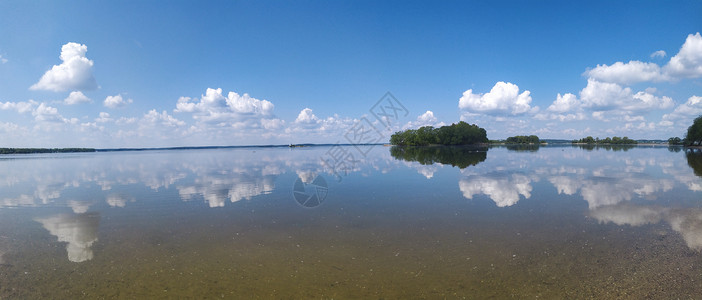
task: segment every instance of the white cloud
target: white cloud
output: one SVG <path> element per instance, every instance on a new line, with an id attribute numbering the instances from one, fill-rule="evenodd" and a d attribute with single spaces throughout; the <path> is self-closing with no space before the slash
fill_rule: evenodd
<path id="1" fill-rule="evenodd" d="M 147 113 L 146 113 L 141 121 L 150 124 L 159 124 L 168 127 L 174 127 L 181 126 L 185 125 L 185 122 L 177 119 L 169 114 L 165 111 L 158 113 L 154 108 Z"/>
<path id="2" fill-rule="evenodd" d="M 569 93 L 567 93 L 563 96 L 559 93 L 556 100 L 547 108 L 547 111 L 561 113 L 575 110 L 580 108 L 580 103 L 578 100 L 576 95 Z"/>
<path id="3" fill-rule="evenodd" d="M 483 94 L 474 94 L 472 89 L 465 91 L 459 101 L 459 108 L 472 113 L 483 113 L 493 115 L 520 115 L 531 111 L 538 108 L 532 108 L 530 105 L 532 99 L 530 96 L 530 91 L 526 90 L 520 94 L 518 86 L 509 82 L 505 83 L 500 81 L 494 85 L 490 92 Z"/>
<path id="4" fill-rule="evenodd" d="M 62 122 L 67 121 L 58 113 L 58 109 L 47 105 L 45 103 L 41 103 L 32 113 L 36 121 L 41 122 Z"/>
<path id="5" fill-rule="evenodd" d="M 611 65 L 599 65 L 591 70 L 587 70 L 584 74 L 593 79 L 603 82 L 623 84 L 631 84 L 641 82 L 655 82 L 676 80 L 684 78 L 697 78 L 702 76 L 702 36 L 698 33 L 688 35 L 684 43 L 679 51 L 675 56 L 671 57 L 668 63 L 662 67 L 655 63 L 636 61 L 629 61 L 628 63 L 616 62 Z M 651 54 L 651 58 L 665 57 L 666 52 L 661 49 Z"/>
<path id="6" fill-rule="evenodd" d="M 649 56 L 652 58 L 660 57 L 661 58 L 665 57 L 667 55 L 665 51 L 661 50 L 659 50 L 654 52 Z"/>
<path id="7" fill-rule="evenodd" d="M 308 135 L 304 137 L 305 142 L 310 142 L 310 138 L 314 139 L 318 142 L 328 142 L 329 138 L 336 139 L 344 135 L 347 129 L 354 125 L 358 120 L 349 118 L 342 118 L 335 114 L 326 118 L 320 118 L 314 114 L 313 110 L 309 108 L 304 108 L 298 115 L 294 122 L 291 122 L 289 126 L 284 130 L 285 134 L 299 136 Z"/>
<path id="8" fill-rule="evenodd" d="M 691 116 L 696 116 L 702 114 L 702 97 L 693 95 L 683 104 L 677 107 L 674 111 L 674 113 Z"/>
<path id="9" fill-rule="evenodd" d="M 3 64 L 7 63 L 9 61 L 1 55 L 0 56 L 0 63 Z"/>
<path id="10" fill-rule="evenodd" d="M 86 58 L 87 46 L 76 43 L 70 42 L 62 46 L 60 58 L 63 62 L 59 65 L 55 65 L 43 75 L 39 81 L 30 87 L 31 90 L 48 90 L 56 92 L 70 90 L 92 90 L 97 88 L 97 84 L 93 76 L 92 71 L 93 61 Z"/>
<path id="11" fill-rule="evenodd" d="M 702 97 L 693 95 L 684 103 L 675 108 L 673 112 L 663 115 L 661 123 L 658 125 L 667 126 L 672 126 L 675 122 L 685 127 L 689 126 L 694 118 L 702 114 Z"/>
<path id="12" fill-rule="evenodd" d="M 120 94 L 117 95 L 113 96 L 108 96 L 104 101 L 104 106 L 113 109 L 120 108 L 125 106 L 131 103 L 133 103 L 133 99 L 129 99 L 125 100 Z"/>
<path id="13" fill-rule="evenodd" d="M 138 119 L 133 117 L 129 118 L 125 117 L 120 117 L 122 118 L 117 119 L 115 123 L 118 125 L 127 125 L 136 123 L 138 120 Z"/>
<path id="14" fill-rule="evenodd" d="M 585 74 L 594 79 L 599 81 L 612 83 L 627 84 L 649 81 L 663 81 L 668 79 L 661 71 L 661 67 L 654 63 L 646 63 L 639 61 L 631 61 L 627 63 L 617 62 L 610 66 L 606 65 L 597 65 L 597 67 L 591 70 L 586 71 Z"/>
<path id="15" fill-rule="evenodd" d="M 69 94 L 69 95 L 64 101 L 63 103 L 67 105 L 72 105 L 84 103 L 90 103 L 93 101 L 92 100 L 79 91 L 74 91 Z"/>
<path id="16" fill-rule="evenodd" d="M 11 133 L 15 134 L 19 131 L 24 129 L 18 125 L 14 123 L 2 122 L 0 122 L 0 131 L 7 133 Z"/>
<path id="17" fill-rule="evenodd" d="M 417 119 L 418 122 L 427 123 L 434 123 L 438 120 L 434 116 L 433 112 L 428 110 L 424 114 L 420 115 Z"/>
<path id="18" fill-rule="evenodd" d="M 299 114 L 294 123 L 303 124 L 315 125 L 320 122 L 319 118 L 313 113 L 312 109 L 308 108 L 304 108 Z"/>
<path id="19" fill-rule="evenodd" d="M 410 129 L 415 129 L 420 127 L 427 126 L 440 127 L 446 125 L 444 122 L 438 122 L 438 119 L 435 117 L 433 111 L 428 110 L 420 116 L 419 115 L 415 121 L 411 121 L 405 124 L 402 128 L 403 130 Z"/>
<path id="20" fill-rule="evenodd" d="M 264 129 L 271 130 L 277 130 L 283 128 L 285 125 L 285 121 L 280 119 L 274 118 L 272 119 L 261 119 L 261 125 Z"/>
<path id="21" fill-rule="evenodd" d="M 251 97 L 247 94 L 240 95 L 234 92 L 229 92 L 226 98 L 223 96 L 221 88 L 216 89 L 208 88 L 205 94 L 198 98 L 182 97 L 178 99 L 174 112 L 193 113 L 195 119 L 207 122 L 223 122 L 240 121 L 248 117 L 273 117 L 273 113 L 274 105 L 269 101 L 265 100 L 261 100 Z"/>
<path id="22" fill-rule="evenodd" d="M 112 118 L 110 118 L 110 114 L 106 112 L 100 112 L 99 115 L 99 117 L 94 120 L 98 123 L 104 123 L 112 121 Z"/>
<path id="23" fill-rule="evenodd" d="M 32 100 L 27 101 L 29 102 L 0 102 L 0 110 L 15 110 L 19 113 L 23 113 L 30 112 L 34 110 L 34 108 L 38 103 Z"/>
<path id="24" fill-rule="evenodd" d="M 702 37 L 699 32 L 697 33 L 688 35 L 685 42 L 678 53 L 672 57 L 664 69 L 666 73 L 679 78 L 696 78 L 702 76 Z"/>
<path id="25" fill-rule="evenodd" d="M 616 83 L 602 82 L 592 79 L 588 79 L 588 84 L 580 93 L 581 99 L 584 107 L 599 111 L 604 111 L 618 109 L 629 111 L 642 111 L 654 109 L 662 109 L 672 107 L 674 101 L 669 97 L 657 97 L 651 94 L 641 91 L 634 94 L 630 88 L 624 88 Z"/>

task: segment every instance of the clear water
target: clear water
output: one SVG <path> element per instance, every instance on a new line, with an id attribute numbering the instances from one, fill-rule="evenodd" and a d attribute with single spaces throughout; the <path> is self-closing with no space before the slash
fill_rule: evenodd
<path id="1" fill-rule="evenodd" d="M 350 147 L 256 148 L 6 156 L 0 157 L 0 298 L 478 298 L 699 298 L 702 292 L 702 155 L 674 149 L 638 147 L 627 149 L 565 147 L 466 149 L 401 149 L 377 146 L 334 172 L 328 163 L 335 150 L 350 153 L 357 149 Z"/>

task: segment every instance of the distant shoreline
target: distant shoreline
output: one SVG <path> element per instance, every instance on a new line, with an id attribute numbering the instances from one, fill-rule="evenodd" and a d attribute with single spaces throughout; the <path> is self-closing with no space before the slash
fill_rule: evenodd
<path id="1" fill-rule="evenodd" d="M 72 153 L 93 152 L 97 152 L 97 150 L 93 148 L 0 148 L 0 154 L 31 154 L 54 153 Z"/>
<path id="2" fill-rule="evenodd" d="M 102 152 L 144 151 L 184 150 L 195 150 L 218 149 L 233 149 L 256 148 L 297 148 L 310 147 L 337 146 L 381 146 L 386 145 L 383 143 L 377 143 L 373 144 L 300 144 L 278 145 L 255 145 L 233 146 L 191 146 L 169 147 L 159 147 L 149 148 L 145 147 L 123 148 L 0 148 L 0 155 L 23 154 L 36 154 L 59 153 L 79 153 Z"/>
<path id="3" fill-rule="evenodd" d="M 157 147 L 151 148 L 145 147 L 123 148 L 0 148 L 0 155 L 23 154 L 39 154 L 62 153 L 83 153 L 106 152 L 143 151 L 159 151 L 184 150 L 230 149 L 261 148 L 288 148 L 293 149 L 310 147 L 349 146 L 393 146 L 387 143 L 355 144 L 345 143 L 347 144 L 309 144 L 269 145 L 254 145 L 232 146 L 191 146 L 169 147 Z M 702 149 L 702 146 L 694 146 L 672 145 L 665 143 L 638 143 L 624 146 L 676 146 L 695 149 Z M 588 144 L 561 142 L 547 143 L 534 144 L 531 146 L 563 146 L 567 145 L 584 146 Z M 480 146 L 509 145 L 513 144 L 506 144 L 486 143 Z M 591 146 L 618 146 L 620 145 L 601 144 Z"/>

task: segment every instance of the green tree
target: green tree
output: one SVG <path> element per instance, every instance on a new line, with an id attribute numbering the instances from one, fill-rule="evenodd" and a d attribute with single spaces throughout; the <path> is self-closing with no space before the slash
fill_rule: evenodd
<path id="1" fill-rule="evenodd" d="M 678 145 L 682 144 L 682 139 L 678 137 L 672 137 L 668 139 L 668 144 L 671 145 Z"/>
<path id="2" fill-rule="evenodd" d="M 699 116 L 694 120 L 692 125 L 688 127 L 688 128 L 685 139 L 685 144 L 690 145 L 700 145 L 702 142 L 702 115 L 700 116 Z"/>

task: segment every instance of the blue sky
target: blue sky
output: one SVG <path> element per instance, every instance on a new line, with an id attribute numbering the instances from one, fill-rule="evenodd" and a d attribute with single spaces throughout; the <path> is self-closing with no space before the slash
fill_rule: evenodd
<path id="1" fill-rule="evenodd" d="M 306 143 L 333 143 L 341 140 L 345 132 L 364 117 L 375 120 L 368 110 L 389 90 L 407 109 L 409 114 L 383 133 L 426 125 L 438 126 L 463 120 L 486 128 L 490 139 L 534 133 L 543 138 L 578 138 L 590 135 L 661 139 L 682 135 L 702 108 L 702 1 L 221 1 L 1 1 L 0 6 L 0 147 L 143 147 Z"/>

